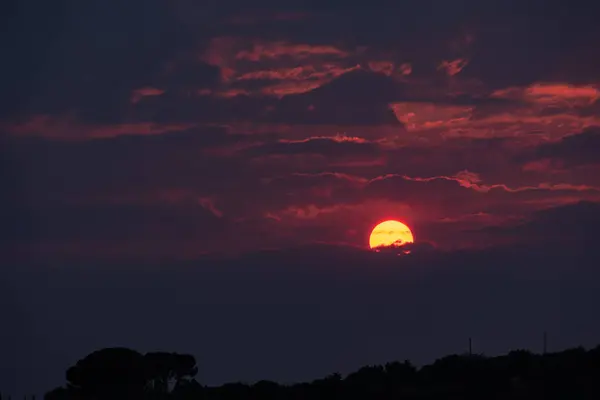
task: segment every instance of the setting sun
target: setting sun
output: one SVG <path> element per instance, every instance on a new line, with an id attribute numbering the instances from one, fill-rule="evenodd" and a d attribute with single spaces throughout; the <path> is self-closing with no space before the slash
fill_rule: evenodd
<path id="1" fill-rule="evenodd" d="M 369 243 L 370 248 L 372 249 L 384 246 L 401 246 L 407 243 L 414 243 L 414 238 L 412 232 L 408 226 L 396 220 L 388 220 L 383 222 L 382 222 L 375 227 L 370 234 Z"/>

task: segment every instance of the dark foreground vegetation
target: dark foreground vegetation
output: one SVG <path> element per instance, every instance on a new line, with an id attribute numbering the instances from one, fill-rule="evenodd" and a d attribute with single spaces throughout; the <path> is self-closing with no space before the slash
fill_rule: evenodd
<path id="1" fill-rule="evenodd" d="M 453 355 L 444 357 L 427 366 L 417 368 L 407 361 L 364 367 L 345 377 L 335 374 L 307 383 L 284 385 L 269 381 L 262 381 L 252 384 L 235 383 L 214 387 L 203 386 L 195 378 L 197 372 L 196 361 L 193 356 L 173 353 L 148 353 L 144 355 L 126 348 L 113 348 L 96 351 L 78 362 L 66 371 L 66 386 L 54 389 L 45 395 L 46 400 L 79 399 L 208 399 L 213 400 L 254 399 L 258 400 L 341 399 L 517 399 L 600 399 L 600 346 L 588 351 L 580 348 L 542 355 L 521 350 L 513 351 L 504 356 L 490 357 L 479 355 Z"/>

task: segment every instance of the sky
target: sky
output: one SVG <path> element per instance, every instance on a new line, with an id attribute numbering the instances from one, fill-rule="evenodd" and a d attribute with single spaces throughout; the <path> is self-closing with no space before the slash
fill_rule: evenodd
<path id="1" fill-rule="evenodd" d="M 398 359 L 428 362 L 447 353 L 463 351 L 470 335 L 477 351 L 493 354 L 516 348 L 538 348 L 545 329 L 553 346 L 596 345 L 600 324 L 591 320 L 600 298 L 592 283 L 600 277 L 595 240 L 600 219 L 600 32 L 596 19 L 600 5 L 534 1 L 396 1 L 393 6 L 335 1 L 317 2 L 150 0 L 88 2 L 31 0 L 11 3 L 1 17 L 3 60 L 0 70 L 0 260 L 0 309 L 7 326 L 0 334 L 0 391 L 40 393 L 63 383 L 65 368 L 100 347 L 122 345 L 145 351 L 161 349 L 194 353 L 200 365 L 199 381 L 209 384 L 264 378 L 290 382 Z M 404 257 L 367 251 L 370 229 L 385 219 L 403 220 L 415 234 L 414 252 Z"/>

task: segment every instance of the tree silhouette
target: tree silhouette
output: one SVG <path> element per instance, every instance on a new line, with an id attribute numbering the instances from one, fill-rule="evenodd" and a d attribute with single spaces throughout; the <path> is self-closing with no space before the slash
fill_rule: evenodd
<path id="1" fill-rule="evenodd" d="M 66 377 L 69 389 L 80 396 L 86 398 L 108 399 L 121 398 L 138 398 L 142 395 L 146 382 L 146 377 L 144 361 L 144 357 L 136 351 L 125 348 L 106 348 L 92 353 L 81 360 L 67 370 Z"/>
<path id="2" fill-rule="evenodd" d="M 175 399 L 183 399 L 198 398 L 202 397 L 204 392 L 204 388 L 194 379 L 188 380 L 183 380 L 177 383 L 171 393 Z"/>
<path id="3" fill-rule="evenodd" d="M 45 400 L 65 400 L 71 398 L 70 393 L 68 389 L 63 387 L 58 387 L 46 393 L 44 397 Z"/>
<path id="4" fill-rule="evenodd" d="M 314 397 L 322 399 L 328 399 L 335 398 L 339 397 L 342 387 L 342 377 L 339 373 L 335 373 L 329 375 L 324 378 L 316 380 L 312 382 L 312 391 L 313 393 L 311 397 Z"/>
<path id="5" fill-rule="evenodd" d="M 196 360 L 193 355 L 162 352 L 153 352 L 143 355 L 137 351 L 126 348 L 107 348 L 93 352 L 68 369 L 66 373 L 67 387 L 59 387 L 45 394 L 45 400 L 76 399 L 117 399 L 121 398 L 134 399 L 147 397 L 156 398 L 165 397 L 176 390 L 179 397 L 183 393 L 198 392 L 201 388 L 197 382 L 191 379 L 197 374 Z"/>
<path id="6" fill-rule="evenodd" d="M 176 386 L 182 384 L 184 380 L 193 378 L 197 373 L 196 359 L 191 355 L 174 353 L 160 352 L 151 352 L 144 355 L 144 362 L 146 370 L 146 377 L 148 381 L 148 386 L 155 392 L 164 394 L 168 393 Z"/>
<path id="7" fill-rule="evenodd" d="M 588 351 L 578 348 L 541 355 L 522 350 L 516 350 L 498 357 L 486 357 L 482 355 L 451 355 L 440 358 L 429 365 L 417 368 L 408 361 L 366 366 L 342 378 L 341 374 L 333 374 L 310 382 L 284 385 L 264 380 L 251 384 L 231 383 L 216 387 L 204 387 L 193 378 L 197 372 L 195 357 L 185 354 L 154 352 L 143 355 L 133 350 L 122 348 L 112 348 L 95 351 L 67 370 L 67 388 L 59 387 L 46 393 L 45 400 L 161 399 L 190 400 L 332 400 L 450 399 L 495 399 L 500 400 L 523 399 L 600 399 L 600 346 Z"/>
<path id="8" fill-rule="evenodd" d="M 255 383 L 251 388 L 251 397 L 252 397 L 258 400 L 273 400 L 277 399 L 280 393 L 280 387 L 278 383 L 272 381 L 262 380 Z"/>
<path id="9" fill-rule="evenodd" d="M 344 380 L 344 384 L 353 398 L 371 398 L 376 399 L 381 397 L 386 391 L 386 376 L 384 367 L 379 365 L 367 366 L 361 368 L 357 371 L 348 375 Z"/>

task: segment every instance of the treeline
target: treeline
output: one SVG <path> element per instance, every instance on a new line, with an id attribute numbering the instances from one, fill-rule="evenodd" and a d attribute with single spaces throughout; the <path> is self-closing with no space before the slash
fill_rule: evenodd
<path id="1" fill-rule="evenodd" d="M 140 353 L 126 348 L 112 348 L 96 351 L 78 362 L 66 371 L 66 386 L 56 388 L 45 395 L 45 400 L 88 399 L 138 399 L 275 400 L 366 399 L 370 400 L 403 399 L 594 399 L 600 399 L 600 346 L 590 350 L 579 348 L 541 355 L 522 350 L 513 351 L 506 355 L 495 357 L 486 357 L 482 355 L 450 355 L 437 360 L 432 364 L 419 368 L 406 361 L 364 367 L 344 377 L 337 373 L 311 382 L 285 385 L 269 381 L 260 381 L 253 384 L 233 383 L 215 387 L 204 386 L 195 379 L 197 372 L 196 359 L 190 355 L 171 353 Z"/>

